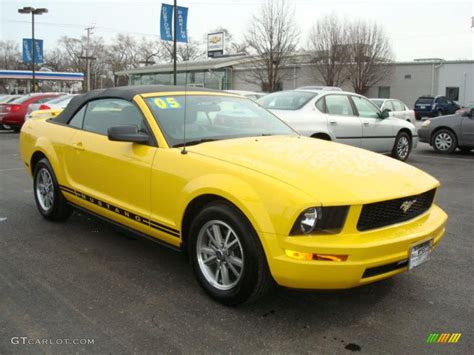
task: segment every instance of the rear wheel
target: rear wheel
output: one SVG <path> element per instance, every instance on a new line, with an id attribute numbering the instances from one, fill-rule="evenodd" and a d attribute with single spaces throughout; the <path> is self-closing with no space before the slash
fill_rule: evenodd
<path id="1" fill-rule="evenodd" d="M 443 116 L 443 112 L 440 110 L 437 111 L 437 116 Z"/>
<path id="2" fill-rule="evenodd" d="M 391 155 L 392 157 L 401 161 L 406 161 L 408 158 L 410 154 L 412 146 L 412 142 L 411 137 L 407 132 L 399 132 L 395 140 Z"/>
<path id="3" fill-rule="evenodd" d="M 448 154 L 454 152 L 457 146 L 457 139 L 455 135 L 452 131 L 446 129 L 442 129 L 435 132 L 432 138 L 432 145 L 435 151 L 441 153 Z"/>
<path id="4" fill-rule="evenodd" d="M 45 219 L 56 221 L 62 221 L 67 219 L 72 212 L 72 208 L 68 205 L 61 192 L 52 168 L 48 160 L 44 158 L 37 163 L 34 170 L 34 191 L 35 199 L 38 210 Z"/>
<path id="5" fill-rule="evenodd" d="M 256 233 L 245 217 L 235 207 L 223 202 L 216 202 L 208 205 L 194 218 L 190 230 L 189 253 L 195 275 L 198 281 L 205 291 L 215 300 L 225 305 L 235 305 L 253 301 L 264 295 L 273 283 L 268 267 L 263 249 Z"/>

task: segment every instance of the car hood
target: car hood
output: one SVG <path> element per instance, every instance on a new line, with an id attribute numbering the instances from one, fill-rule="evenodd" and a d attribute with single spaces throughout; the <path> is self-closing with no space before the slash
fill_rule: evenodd
<path id="1" fill-rule="evenodd" d="M 440 185 L 437 180 L 420 170 L 409 165 L 388 157 L 365 150 L 341 144 L 310 138 L 295 136 L 271 136 L 273 137 L 243 138 L 210 142 L 188 147 L 188 151 L 250 169 L 278 180 L 304 192 L 324 205 L 360 204 L 419 194 Z"/>

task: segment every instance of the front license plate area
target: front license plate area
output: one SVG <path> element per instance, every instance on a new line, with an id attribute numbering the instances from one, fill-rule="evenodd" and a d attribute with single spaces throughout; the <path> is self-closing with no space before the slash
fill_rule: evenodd
<path id="1" fill-rule="evenodd" d="M 416 245 L 412 246 L 410 250 L 409 257 L 408 270 L 411 270 L 416 267 L 424 263 L 429 260 L 432 248 L 433 242 L 432 238 L 429 240 Z"/>

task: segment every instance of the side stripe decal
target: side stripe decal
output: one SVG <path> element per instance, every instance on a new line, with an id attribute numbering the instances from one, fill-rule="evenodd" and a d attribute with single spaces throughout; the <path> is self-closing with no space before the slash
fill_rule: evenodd
<path id="1" fill-rule="evenodd" d="M 70 188 L 66 186 L 60 185 L 60 189 L 63 191 L 73 195 L 98 206 L 128 218 L 145 225 L 158 230 L 179 238 L 180 234 L 178 230 L 172 228 L 138 215 L 131 212 L 110 204 L 88 195 Z"/>

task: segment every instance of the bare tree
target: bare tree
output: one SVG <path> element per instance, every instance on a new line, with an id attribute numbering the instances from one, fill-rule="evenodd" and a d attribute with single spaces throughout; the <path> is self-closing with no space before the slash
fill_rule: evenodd
<path id="1" fill-rule="evenodd" d="M 321 81 L 328 86 L 341 86 L 346 79 L 347 75 L 345 69 L 350 59 L 350 53 L 348 43 L 348 29 L 344 22 L 333 13 L 324 17 L 312 26 L 309 36 L 308 45 L 311 52 L 311 61 L 313 65 L 315 79 Z"/>
<path id="2" fill-rule="evenodd" d="M 347 67 L 352 85 L 355 92 L 363 95 L 369 88 L 388 76 L 391 75 L 391 64 L 393 56 L 390 42 L 382 27 L 375 23 L 356 21 L 350 25 L 348 36 L 351 57 L 350 58 L 350 63 Z"/>
<path id="3" fill-rule="evenodd" d="M 21 65 L 21 55 L 17 44 L 13 41 L 6 41 L 0 40 L 0 69 L 8 69 L 12 70 L 19 69 L 23 69 Z M 9 84 L 13 80 L 8 80 L 2 79 L 0 82 L 0 92 L 7 92 Z"/>
<path id="4" fill-rule="evenodd" d="M 0 40 L 0 68 L 5 69 L 18 69 L 20 65 L 20 61 L 21 55 L 18 46 L 15 41 L 5 40 L 7 41 Z"/>
<path id="5" fill-rule="evenodd" d="M 187 43 L 179 43 L 177 47 L 177 61 L 190 61 L 199 59 L 204 57 L 204 52 L 201 47 L 202 43 L 189 38 Z M 162 49 L 162 57 L 165 62 L 173 62 L 173 46 L 172 42 L 161 41 Z"/>
<path id="6" fill-rule="evenodd" d="M 284 0 L 265 0 L 262 5 L 258 14 L 254 15 L 248 31 L 245 37 L 247 46 L 246 50 L 253 58 L 250 65 L 249 81 L 258 82 L 261 86 L 262 90 L 272 92 L 280 89 L 281 81 L 289 74 L 284 74 L 283 67 L 290 62 L 290 56 L 296 49 L 299 37 L 299 31 L 294 19 L 294 9 Z"/>

